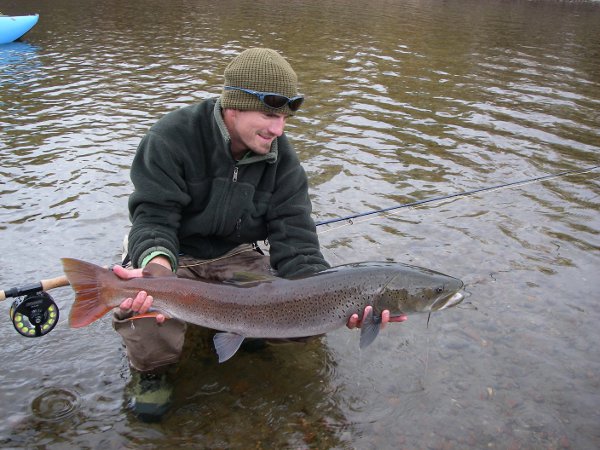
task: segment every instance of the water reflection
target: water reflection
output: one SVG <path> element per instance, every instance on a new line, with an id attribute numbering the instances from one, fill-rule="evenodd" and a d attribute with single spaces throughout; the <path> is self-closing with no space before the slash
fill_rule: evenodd
<path id="1" fill-rule="evenodd" d="M 8 44 L 0 45 L 0 88 L 5 89 L 9 89 L 11 84 L 27 84 L 37 73 L 41 66 L 38 54 L 38 48 L 34 45 L 24 42 L 15 42 Z M 11 105 L 11 109 L 15 106 Z"/>
<path id="2" fill-rule="evenodd" d="M 156 437 L 155 445 L 188 445 L 192 441 L 196 447 L 245 448 L 250 442 L 259 447 L 294 448 L 345 448 L 352 444 L 336 431 L 341 427 L 349 427 L 330 378 L 335 376 L 335 363 L 320 339 L 316 339 L 306 344 L 272 344 L 263 349 L 246 345 L 226 364 L 218 364 L 215 358 L 211 335 L 196 327 L 189 327 L 186 337 L 183 359 L 175 376 L 174 406 L 163 423 L 166 429 L 179 429 L 177 436 Z"/>
<path id="3" fill-rule="evenodd" d="M 599 148 L 600 64 L 597 41 L 600 7 L 594 2 L 438 1 L 425 0 L 352 2 L 209 1 L 56 1 L 19 4 L 40 11 L 40 22 L 21 44 L 0 47 L 0 230 L 2 234 L 0 288 L 59 274 L 58 257 L 71 256 L 103 264 L 115 262 L 127 227 L 128 168 L 139 139 L 159 115 L 219 92 L 225 63 L 241 49 L 256 45 L 278 48 L 297 69 L 307 102 L 304 112 L 289 121 L 289 134 L 308 172 L 316 219 L 320 220 L 597 164 Z M 473 309 L 449 311 L 428 324 L 417 319 L 387 329 L 369 352 L 356 352 L 356 335 L 346 329 L 326 337 L 321 346 L 248 354 L 221 367 L 194 354 L 182 365 L 176 409 L 166 424 L 150 428 L 133 420 L 123 399 L 129 376 L 119 340 L 106 321 L 76 333 L 62 320 L 53 332 L 35 343 L 19 340 L 10 326 L 0 327 L 5 354 L 0 442 L 6 446 L 60 445 L 66 441 L 75 447 L 170 446 L 200 441 L 213 446 L 409 448 L 558 447 L 593 448 L 597 441 L 597 411 L 590 395 L 599 384 L 597 281 L 600 183 L 597 172 L 408 209 L 350 225 L 320 229 L 323 248 L 331 263 L 392 259 L 455 274 L 467 282 Z M 80 395 L 77 412 L 58 428 L 33 416 L 31 406 L 38 395 L 57 386 L 71 386 Z M 54 298 L 66 312 L 73 296 L 65 289 Z M 36 364 L 23 365 L 23 355 Z"/>

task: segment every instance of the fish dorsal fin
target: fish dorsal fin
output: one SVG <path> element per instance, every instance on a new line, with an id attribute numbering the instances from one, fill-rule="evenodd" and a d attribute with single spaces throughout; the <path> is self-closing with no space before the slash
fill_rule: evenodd
<path id="1" fill-rule="evenodd" d="M 213 337 L 213 341 L 215 346 L 216 351 L 218 355 L 219 363 L 226 361 L 232 357 L 238 350 L 244 340 L 244 336 L 239 335 L 234 333 L 226 332 L 219 332 Z"/>
<path id="2" fill-rule="evenodd" d="M 165 277 L 176 277 L 176 274 L 169 269 L 159 264 L 153 263 L 149 263 L 143 270 L 143 276 L 148 278 Z"/>
<path id="3" fill-rule="evenodd" d="M 363 321 L 361 325 L 361 332 L 360 343 L 359 345 L 361 349 L 365 348 L 373 342 L 379 333 L 381 321 L 381 317 L 374 317 L 373 310 L 371 309 L 366 317 Z"/>

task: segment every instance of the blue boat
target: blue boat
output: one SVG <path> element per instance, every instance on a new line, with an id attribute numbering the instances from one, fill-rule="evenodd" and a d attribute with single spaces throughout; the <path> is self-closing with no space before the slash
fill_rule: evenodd
<path id="1" fill-rule="evenodd" d="M 20 16 L 12 16 L 0 15 L 0 44 L 6 44 L 14 41 L 18 39 L 28 32 L 38 22 L 39 14 L 34 15 Z"/>

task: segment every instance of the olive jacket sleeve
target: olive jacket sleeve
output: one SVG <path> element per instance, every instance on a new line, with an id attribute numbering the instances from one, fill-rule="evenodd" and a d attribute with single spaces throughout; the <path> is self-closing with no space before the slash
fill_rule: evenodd
<path id="1" fill-rule="evenodd" d="M 269 209 L 266 215 L 270 248 L 271 264 L 277 271 L 279 276 L 290 278 L 299 277 L 327 269 L 329 265 L 325 260 L 321 252 L 315 224 L 311 216 L 312 212 L 312 206 L 308 192 L 308 182 L 306 174 L 299 161 L 297 156 L 284 137 L 279 145 L 280 159 L 276 184 Z"/>
<path id="2" fill-rule="evenodd" d="M 181 221 L 182 212 L 190 201 L 190 197 L 186 190 L 183 170 L 184 160 L 176 149 L 176 144 L 151 131 L 141 141 L 132 165 L 131 176 L 135 189 L 129 199 L 129 207 L 132 224 L 129 236 L 129 252 L 134 267 L 141 267 L 144 260 L 153 253 L 162 253 L 170 258 L 174 270 L 177 266 L 179 248 L 178 231 Z"/>

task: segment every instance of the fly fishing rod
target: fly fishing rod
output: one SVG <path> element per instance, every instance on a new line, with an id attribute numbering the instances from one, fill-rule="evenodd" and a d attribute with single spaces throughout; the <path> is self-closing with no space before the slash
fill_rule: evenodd
<path id="1" fill-rule="evenodd" d="M 69 285 L 68 279 L 64 276 L 45 280 L 32 284 L 0 291 L 0 302 L 11 297 L 16 298 L 10 309 L 10 317 L 17 332 L 26 337 L 38 337 L 47 334 L 55 327 L 59 317 L 59 310 L 53 299 L 46 291 L 52 289 Z M 347 222 L 352 223 L 352 219 L 378 214 L 409 207 L 413 207 L 442 200 L 473 195 L 478 193 L 537 182 L 570 175 L 586 173 L 598 169 L 600 165 L 587 168 L 567 171 L 488 187 L 402 204 L 385 208 L 319 222 L 315 224 L 319 226 L 341 222 Z"/>
<path id="2" fill-rule="evenodd" d="M 431 198 L 411 202 L 380 209 L 368 211 L 347 216 L 317 222 L 316 226 L 328 225 L 333 223 L 346 222 L 352 223 L 353 219 L 373 215 L 380 214 L 399 209 L 418 206 L 426 204 L 445 200 L 453 198 L 469 196 L 484 192 L 533 183 L 570 175 L 587 173 L 600 168 L 600 164 L 582 169 L 575 169 L 555 174 L 551 174 L 487 187 Z"/>

